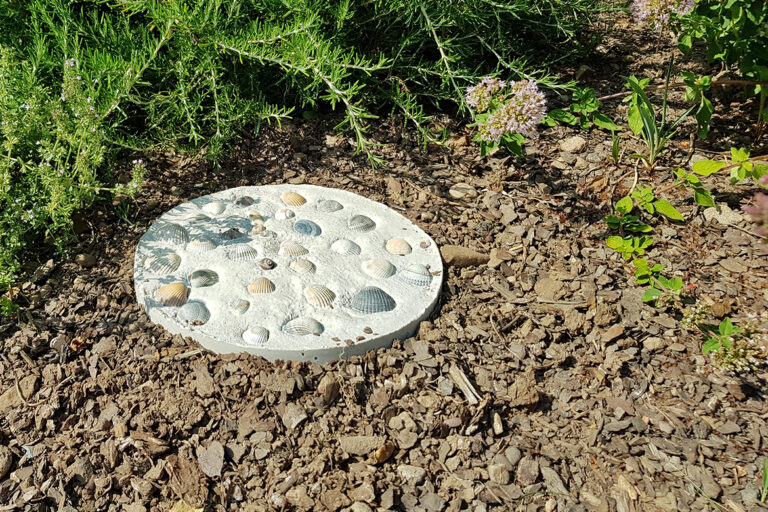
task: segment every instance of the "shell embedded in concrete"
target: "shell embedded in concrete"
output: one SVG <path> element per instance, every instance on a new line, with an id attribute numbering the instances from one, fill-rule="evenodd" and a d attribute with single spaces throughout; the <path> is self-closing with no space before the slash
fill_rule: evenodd
<path id="1" fill-rule="evenodd" d="M 343 209 L 343 205 L 337 201 L 329 199 L 320 201 L 317 205 L 317 210 L 321 212 L 330 213 L 338 211 Z"/>
<path id="2" fill-rule="evenodd" d="M 379 313 L 393 310 L 396 306 L 395 300 L 388 294 L 378 287 L 365 287 L 355 294 L 350 303 L 350 307 L 357 312 L 370 314 L 375 313 Z"/>
<path id="3" fill-rule="evenodd" d="M 424 265 L 416 263 L 417 264 L 410 264 L 401 269 L 397 276 L 407 283 L 416 286 L 426 286 L 430 284 L 432 280 L 432 276 L 429 270 Z"/>
<path id="4" fill-rule="evenodd" d="M 186 229 L 177 223 L 164 223 L 157 231 L 156 236 L 157 240 L 175 245 L 181 245 L 189 242 L 189 235 Z"/>
<path id="5" fill-rule="evenodd" d="M 231 311 L 237 315 L 242 315 L 246 313 L 250 307 L 250 301 L 243 299 L 238 299 L 231 304 Z"/>
<path id="6" fill-rule="evenodd" d="M 248 292 L 255 295 L 260 294 L 272 293 L 276 290 L 274 283 L 268 279 L 264 277 L 260 277 L 255 280 L 248 285 Z"/>
<path id="7" fill-rule="evenodd" d="M 242 196 L 235 201 L 235 204 L 242 207 L 249 206 L 253 205 L 255 202 L 253 198 L 249 196 Z"/>
<path id="8" fill-rule="evenodd" d="M 296 272 L 300 274 L 315 273 L 316 269 L 315 264 L 308 260 L 304 259 L 297 259 L 290 263 L 290 268 Z"/>
<path id="9" fill-rule="evenodd" d="M 206 236 L 201 236 L 191 240 L 186 247 L 189 252 L 193 252 L 197 253 L 210 251 L 216 248 L 217 244 L 210 238 Z"/>
<path id="10" fill-rule="evenodd" d="M 146 265 L 153 273 L 161 275 L 166 275 L 171 273 L 178 269 L 181 263 L 181 259 L 180 256 L 172 252 L 157 256 L 153 256 L 148 259 Z"/>
<path id="11" fill-rule="evenodd" d="M 207 203 L 200 208 L 207 213 L 213 215 L 217 215 L 222 213 L 226 208 L 226 204 L 222 201 L 214 201 Z"/>
<path id="12" fill-rule="evenodd" d="M 305 297 L 310 304 L 320 307 L 332 307 L 332 304 L 336 296 L 334 292 L 326 287 L 321 285 L 311 285 L 304 289 L 304 293 Z"/>
<path id="13" fill-rule="evenodd" d="M 178 307 L 186 303 L 189 293 L 189 288 L 181 282 L 174 282 L 163 286 L 158 289 L 155 294 L 156 298 L 165 306 Z"/>
<path id="14" fill-rule="evenodd" d="M 269 338 L 269 332 L 266 328 L 259 326 L 249 327 L 242 335 L 242 338 L 245 343 L 256 346 L 261 346 L 265 344 Z"/>
<path id="15" fill-rule="evenodd" d="M 368 232 L 373 230 L 377 227 L 375 221 L 364 215 L 355 215 L 350 218 L 348 225 L 349 229 L 354 232 Z"/>
<path id="16" fill-rule="evenodd" d="M 298 256 L 306 254 L 309 252 L 305 247 L 298 243 L 290 240 L 288 240 L 281 243 L 280 248 L 278 254 L 282 256 Z"/>
<path id="17" fill-rule="evenodd" d="M 190 276 L 189 281 L 192 288 L 206 287 L 215 285 L 219 281 L 219 277 L 217 273 L 211 270 L 203 269 L 193 272 Z"/>
<path id="18" fill-rule="evenodd" d="M 237 228 L 230 228 L 220 233 L 219 238 L 223 241 L 231 241 L 242 237 L 246 235 Z"/>
<path id="19" fill-rule="evenodd" d="M 320 236 L 322 232 L 320 226 L 313 222 L 308 220 L 299 220 L 294 223 L 294 231 L 302 235 L 314 237 Z"/>
<path id="20" fill-rule="evenodd" d="M 395 274 L 397 268 L 387 260 L 381 259 L 364 260 L 361 265 L 362 270 L 368 275 L 376 279 L 388 278 Z"/>
<path id="21" fill-rule="evenodd" d="M 283 331 L 289 334 L 298 336 L 319 335 L 324 332 L 324 326 L 315 319 L 307 317 L 300 317 L 286 323 L 283 327 Z"/>
<path id="22" fill-rule="evenodd" d="M 356 243 L 346 239 L 341 239 L 336 241 L 331 245 L 331 249 L 335 252 L 342 255 L 361 255 L 361 247 Z"/>
<path id="23" fill-rule="evenodd" d="M 388 252 L 392 254 L 401 256 L 409 254 L 412 252 L 412 247 L 405 239 L 401 238 L 394 238 L 389 240 L 388 240 L 385 247 Z"/>
<path id="24" fill-rule="evenodd" d="M 300 206 L 306 204 L 306 199 L 301 195 L 297 193 L 293 192 L 288 192 L 283 194 L 282 194 L 281 198 L 286 205 L 291 206 Z"/>
<path id="25" fill-rule="evenodd" d="M 229 259 L 235 261 L 256 261 L 259 257 L 258 251 L 253 247 L 247 244 L 236 244 L 228 247 L 226 253 Z"/>
<path id="26" fill-rule="evenodd" d="M 289 209 L 285 208 L 281 208 L 276 212 L 274 217 L 278 220 L 286 220 L 295 217 L 295 212 Z"/>
<path id="27" fill-rule="evenodd" d="M 190 301 L 180 307 L 177 313 L 177 318 L 183 322 L 190 325 L 204 325 L 210 318 L 210 312 L 202 302 L 194 301 Z"/>

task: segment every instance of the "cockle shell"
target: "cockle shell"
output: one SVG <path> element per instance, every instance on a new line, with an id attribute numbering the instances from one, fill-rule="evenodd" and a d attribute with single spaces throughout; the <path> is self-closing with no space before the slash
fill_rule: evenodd
<path id="1" fill-rule="evenodd" d="M 264 277 L 260 277 L 253 281 L 247 288 L 250 294 L 262 294 L 274 292 L 275 286 L 273 282 L 268 279 Z"/>
<path id="2" fill-rule="evenodd" d="M 146 265 L 153 273 L 163 275 L 170 274 L 179 268 L 182 259 L 176 253 L 169 253 L 157 256 L 151 257 L 147 260 Z"/>
<path id="3" fill-rule="evenodd" d="M 196 301 L 192 301 L 183 305 L 177 312 L 177 318 L 182 321 L 190 325 L 201 325 L 206 323 L 210 318 L 210 312 L 202 302 Z"/>
<path id="4" fill-rule="evenodd" d="M 298 256 L 306 254 L 309 252 L 306 248 L 299 244 L 291 240 L 287 240 L 282 242 L 279 249 L 278 254 L 284 256 Z"/>
<path id="5" fill-rule="evenodd" d="M 254 345 L 259 346 L 264 345 L 267 341 L 269 337 L 269 332 L 266 328 L 259 326 L 255 326 L 247 329 L 242 335 L 243 341 L 249 345 Z"/>
<path id="6" fill-rule="evenodd" d="M 249 217 L 252 223 L 261 222 L 263 223 L 264 219 L 260 212 L 259 212 L 255 210 L 252 210 L 248 212 Z"/>
<path id="7" fill-rule="evenodd" d="M 207 213 L 214 215 L 217 215 L 223 212 L 226 208 L 226 203 L 219 201 L 214 201 L 207 203 L 200 208 Z"/>
<path id="8" fill-rule="evenodd" d="M 315 264 L 308 260 L 304 259 L 297 259 L 290 264 L 290 268 L 298 273 L 302 274 L 309 273 L 315 273 L 316 269 Z"/>
<path id="9" fill-rule="evenodd" d="M 281 208 L 276 212 L 274 216 L 276 220 L 286 220 L 295 217 L 295 213 L 291 210 L 286 208 Z"/>
<path id="10" fill-rule="evenodd" d="M 305 297 L 309 303 L 319 307 L 332 307 L 332 303 L 336 296 L 334 292 L 326 287 L 321 285 L 311 285 L 304 289 L 304 293 Z"/>
<path id="11" fill-rule="evenodd" d="M 248 300 L 240 299 L 231 304 L 231 311 L 238 315 L 242 315 L 248 310 L 250 306 L 250 302 Z"/>
<path id="12" fill-rule="evenodd" d="M 361 313 L 375 313 L 389 311 L 393 310 L 396 306 L 395 300 L 388 294 L 381 289 L 376 287 L 365 287 L 358 292 L 351 300 L 350 305 L 352 309 Z"/>
<path id="13" fill-rule="evenodd" d="M 319 236 L 322 232 L 320 226 L 313 222 L 308 220 L 300 220 L 295 222 L 293 227 L 294 231 L 302 235 L 308 236 L 315 237 Z"/>
<path id="14" fill-rule="evenodd" d="M 315 319 L 307 317 L 300 317 L 287 322 L 282 328 L 285 333 L 302 336 L 309 335 L 320 335 L 324 330 L 323 325 Z"/>
<path id="15" fill-rule="evenodd" d="M 337 211 L 343 209 L 343 205 L 337 201 L 328 199 L 329 200 L 324 200 L 320 201 L 317 205 L 317 210 L 322 212 L 329 213 Z"/>
<path id="16" fill-rule="evenodd" d="M 245 196 L 238 198 L 235 202 L 236 205 L 241 207 L 250 206 L 254 204 L 255 203 L 254 199 L 249 196 Z"/>
<path id="17" fill-rule="evenodd" d="M 270 270 L 274 269 L 277 265 L 275 261 L 269 258 L 264 258 L 259 261 L 259 266 L 264 270 Z"/>
<path id="18" fill-rule="evenodd" d="M 168 223 L 161 226 L 158 230 L 156 236 L 157 240 L 163 242 L 179 245 L 189 243 L 189 235 L 185 228 L 178 224 L 172 223 Z"/>
<path id="19" fill-rule="evenodd" d="M 198 223 L 206 223 L 212 220 L 211 219 L 210 217 L 202 213 L 197 213 L 187 219 L 187 222 Z"/>
<path id="20" fill-rule="evenodd" d="M 245 235 L 239 229 L 235 228 L 230 228 L 220 234 L 219 236 L 222 241 L 229 241 L 237 239 L 242 237 Z"/>
<path id="21" fill-rule="evenodd" d="M 191 252 L 206 252 L 215 249 L 217 245 L 213 240 L 204 236 L 202 236 L 191 240 L 187 245 L 187 250 Z"/>
<path id="22" fill-rule="evenodd" d="M 230 260 L 237 261 L 256 261 L 258 258 L 258 253 L 256 249 L 247 244 L 237 244 L 229 247 L 227 251 L 227 255 Z"/>
<path id="23" fill-rule="evenodd" d="M 335 240 L 331 246 L 331 249 L 335 252 L 342 255 L 358 255 L 361 253 L 361 249 L 359 245 L 349 240 L 345 239 Z"/>
<path id="24" fill-rule="evenodd" d="M 219 279 L 218 274 L 211 270 L 204 269 L 195 271 L 189 276 L 190 285 L 194 288 L 206 287 L 211 286 L 218 283 Z"/>
<path id="25" fill-rule="evenodd" d="M 281 198 L 286 205 L 291 206 L 300 206 L 306 203 L 306 199 L 298 193 L 292 192 L 287 192 L 282 194 Z"/>
<path id="26" fill-rule="evenodd" d="M 416 286 L 426 286 L 430 284 L 432 279 L 432 276 L 429 270 L 424 265 L 415 263 L 401 269 L 398 275 L 399 278 L 409 284 Z"/>
<path id="27" fill-rule="evenodd" d="M 165 306 L 172 306 L 174 307 L 181 306 L 187 302 L 189 292 L 189 288 L 181 282 L 172 282 L 157 289 L 155 293 L 156 298 Z"/>
<path id="28" fill-rule="evenodd" d="M 395 266 L 391 263 L 382 259 L 374 259 L 362 262 L 361 267 L 364 272 L 368 275 L 375 278 L 387 278 L 395 274 L 396 270 Z"/>
<path id="29" fill-rule="evenodd" d="M 412 248 L 409 243 L 405 240 L 401 238 L 395 238 L 388 240 L 385 247 L 388 252 L 395 255 L 406 255 L 412 252 Z"/>
<path id="30" fill-rule="evenodd" d="M 348 224 L 348 228 L 353 231 L 358 232 L 366 232 L 371 231 L 376 228 L 376 223 L 368 217 L 363 215 L 355 215 L 350 218 Z"/>

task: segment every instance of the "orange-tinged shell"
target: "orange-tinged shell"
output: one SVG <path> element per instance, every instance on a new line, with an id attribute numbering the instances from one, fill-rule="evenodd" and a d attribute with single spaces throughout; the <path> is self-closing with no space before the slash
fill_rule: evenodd
<path id="1" fill-rule="evenodd" d="M 157 299 L 165 306 L 169 306 L 176 307 L 184 305 L 187 301 L 189 293 L 189 288 L 181 282 L 174 282 L 163 286 L 158 289 L 155 294 Z"/>
<path id="2" fill-rule="evenodd" d="M 309 285 L 304 291 L 305 297 L 310 304 L 320 307 L 332 307 L 333 300 L 336 298 L 336 294 L 331 290 L 324 286 L 320 285 Z"/>
<path id="3" fill-rule="evenodd" d="M 306 199 L 298 193 L 292 192 L 287 192 L 282 194 L 281 198 L 286 205 L 293 206 L 300 206 L 306 204 Z"/>
<path id="4" fill-rule="evenodd" d="M 260 277 L 253 281 L 248 287 L 249 293 L 254 294 L 259 294 L 270 293 L 275 291 L 275 285 L 268 279 L 264 277 Z"/>
<path id="5" fill-rule="evenodd" d="M 287 240 L 281 243 L 278 254 L 282 256 L 298 256 L 306 254 L 309 252 L 306 248 L 296 242 L 289 240 Z"/>
<path id="6" fill-rule="evenodd" d="M 386 244 L 386 250 L 390 253 L 396 255 L 406 255 L 412 252 L 412 248 L 410 244 L 405 240 L 401 238 L 394 238 L 389 240 Z"/>

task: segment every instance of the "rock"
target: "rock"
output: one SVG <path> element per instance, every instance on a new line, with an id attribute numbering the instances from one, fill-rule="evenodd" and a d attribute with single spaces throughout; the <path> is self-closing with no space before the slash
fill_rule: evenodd
<path id="1" fill-rule="evenodd" d="M 281 417 L 283 424 L 290 430 L 292 430 L 299 426 L 308 417 L 304 408 L 300 404 L 290 403 L 285 406 L 284 412 Z"/>
<path id="2" fill-rule="evenodd" d="M 723 225 L 736 224 L 743 220 L 743 215 L 734 211 L 725 203 L 721 203 L 715 207 L 704 208 L 703 212 L 704 218 L 708 221 L 714 220 Z"/>
<path id="3" fill-rule="evenodd" d="M 602 342 L 607 343 L 611 342 L 623 335 L 624 331 L 624 326 L 620 324 L 616 324 L 610 328 L 602 334 Z"/>
<path id="4" fill-rule="evenodd" d="M 445 500 L 435 493 L 433 492 L 429 492 L 421 497 L 420 502 L 421 504 L 426 510 L 438 512 L 443 510 L 445 505 Z"/>
<path id="5" fill-rule="evenodd" d="M 488 262 L 490 258 L 489 255 L 483 254 L 472 249 L 460 246 L 447 245 L 441 247 L 440 250 L 443 259 L 447 265 L 459 268 L 482 265 Z"/>
<path id="6" fill-rule="evenodd" d="M 375 500 L 375 493 L 372 484 L 366 482 L 362 484 L 358 487 L 348 492 L 350 498 L 356 501 L 370 503 Z"/>
<path id="7" fill-rule="evenodd" d="M 557 295 L 563 287 L 563 282 L 546 277 L 536 281 L 534 289 L 537 295 L 545 299 L 551 300 L 555 299 Z"/>
<path id="8" fill-rule="evenodd" d="M 84 268 L 91 268 L 97 263 L 97 259 L 95 255 L 82 253 L 75 256 L 75 262 Z"/>
<path id="9" fill-rule="evenodd" d="M 320 501 L 330 512 L 335 512 L 343 507 L 347 506 L 351 503 L 348 497 L 339 490 L 337 489 L 330 489 L 321 494 Z"/>
<path id="10" fill-rule="evenodd" d="M 729 272 L 740 273 L 746 272 L 748 269 L 747 267 L 737 260 L 732 258 L 728 258 L 719 261 L 720 266 L 729 271 Z"/>
<path id="11" fill-rule="evenodd" d="M 501 485 L 505 485 L 509 484 L 510 479 L 510 475 L 509 471 L 505 466 L 498 464 L 491 464 L 488 468 L 488 472 L 490 481 L 497 484 Z"/>
<path id="12" fill-rule="evenodd" d="M 5 410 L 22 404 L 23 402 L 22 398 L 18 394 L 15 385 L 11 385 L 0 397 L 0 412 L 4 412 Z M 37 375 L 28 375 L 19 382 L 19 387 L 22 393 L 24 399 L 29 400 L 35 392 L 35 388 L 37 381 Z"/>
<path id="13" fill-rule="evenodd" d="M 340 389 L 340 384 L 337 378 L 332 373 L 326 373 L 321 379 L 317 388 L 317 393 L 320 395 L 323 405 L 327 406 L 332 404 L 336 400 L 339 395 Z"/>
<path id="14" fill-rule="evenodd" d="M 518 464 L 516 476 L 518 483 L 523 486 L 532 485 L 538 479 L 539 473 L 539 465 L 538 460 L 532 457 L 524 456 Z"/>
<path id="15" fill-rule="evenodd" d="M 587 142 L 582 136 L 575 135 L 561 142 L 559 148 L 561 151 L 571 153 L 577 153 L 581 151 L 585 148 Z"/>
<path id="16" fill-rule="evenodd" d="M 658 350 L 664 347 L 666 343 L 664 340 L 658 337 L 647 337 L 643 342 L 643 346 L 646 350 L 651 351 Z"/>
<path id="17" fill-rule="evenodd" d="M 384 438 L 380 436 L 343 436 L 339 438 L 339 444 L 344 451 L 349 454 L 362 456 L 370 454 L 379 448 L 384 442 Z"/>
<path id="18" fill-rule="evenodd" d="M 741 431 L 739 425 L 732 421 L 728 421 L 716 428 L 722 434 L 732 434 L 737 433 Z"/>
<path id="19" fill-rule="evenodd" d="M 456 199 L 472 199 L 477 198 L 478 194 L 474 187 L 468 184 L 464 183 L 458 183 L 449 188 L 449 194 L 450 196 Z"/>
<path id="20" fill-rule="evenodd" d="M 293 487 L 286 492 L 286 499 L 295 507 L 302 510 L 311 510 L 314 506 L 314 500 L 307 495 L 306 486 L 301 485 Z"/>
<path id="21" fill-rule="evenodd" d="M 372 512 L 372 510 L 370 506 L 365 503 L 361 502 L 356 502 L 351 506 L 344 510 L 344 512 Z"/>
<path id="22" fill-rule="evenodd" d="M 550 492 L 560 494 L 569 494 L 569 493 L 561 478 L 555 470 L 549 467 L 543 467 L 540 471 L 547 489 Z"/>
<path id="23" fill-rule="evenodd" d="M 0 481 L 2 481 L 7 473 L 9 472 L 12 465 L 14 456 L 10 449 L 6 446 L 0 445 Z"/>
<path id="24" fill-rule="evenodd" d="M 214 441 L 206 448 L 199 446 L 197 449 L 198 462 L 203 473 L 209 477 L 214 478 L 221 476 L 221 472 L 223 467 L 224 457 L 224 447 L 219 441 Z"/>
<path id="25" fill-rule="evenodd" d="M 398 466 L 397 471 L 398 474 L 407 484 L 415 487 L 419 485 L 423 482 L 426 475 L 426 470 L 422 468 L 405 464 Z"/>
<path id="26" fill-rule="evenodd" d="M 742 500 L 745 506 L 749 507 L 756 504 L 759 500 L 760 494 L 760 489 L 756 486 L 750 482 L 745 485 L 744 489 L 740 493 Z M 2 478 L 2 473 L 0 473 L 0 478 Z"/>
<path id="27" fill-rule="evenodd" d="M 535 373 L 530 369 L 517 377 L 513 383 L 508 389 L 508 395 L 507 399 L 510 406 L 514 407 L 527 406 L 538 403 L 539 399 L 539 392 L 536 387 Z"/>

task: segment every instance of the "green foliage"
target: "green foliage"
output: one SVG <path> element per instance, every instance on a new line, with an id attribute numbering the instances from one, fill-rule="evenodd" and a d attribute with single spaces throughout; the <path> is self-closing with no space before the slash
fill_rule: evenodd
<path id="1" fill-rule="evenodd" d="M 736 184 L 748 178 L 750 178 L 756 182 L 768 173 L 768 163 L 764 163 L 765 157 L 758 157 L 750 158 L 750 152 L 744 148 L 738 149 L 732 147 L 730 151 L 732 160 L 730 164 L 726 161 L 701 160 L 696 162 L 692 165 L 693 172 L 702 176 L 707 176 L 718 172 L 721 170 L 726 169 L 730 171 L 730 180 L 731 184 Z"/>
<path id="2" fill-rule="evenodd" d="M 714 108 L 710 100 L 703 93 L 709 90 L 712 84 L 712 78 L 708 76 L 697 77 L 694 73 L 688 72 L 681 72 L 685 85 L 685 98 L 688 103 L 699 103 L 694 116 L 697 122 L 697 134 L 699 138 L 704 139 L 707 137 Z"/>
<path id="3" fill-rule="evenodd" d="M 6 296 L 2 296 L 0 299 L 0 318 L 13 316 L 17 312 L 18 308 L 18 304 L 14 303 L 10 297 Z"/>
<path id="4" fill-rule="evenodd" d="M 638 202 L 638 206 L 644 209 L 650 214 L 658 213 L 666 217 L 671 220 L 678 221 L 683 221 L 684 219 L 681 213 L 665 199 L 657 199 L 652 188 L 640 186 L 634 189 L 630 196 Z"/>
<path id="5" fill-rule="evenodd" d="M 763 461 L 762 478 L 762 484 L 761 497 L 760 499 L 761 503 L 764 503 L 768 497 L 768 457 L 764 457 Z"/>
<path id="6" fill-rule="evenodd" d="M 766 364 L 768 358 L 764 348 L 768 342 L 768 333 L 757 329 L 748 323 L 741 327 L 735 326 L 730 318 L 726 316 L 717 327 L 701 323 L 696 325 L 706 336 L 702 349 L 703 354 L 711 354 L 718 365 L 732 371 L 753 370 Z"/>
<path id="7" fill-rule="evenodd" d="M 629 260 L 636 255 L 643 255 L 646 249 L 652 245 L 653 241 L 652 237 L 642 236 L 637 237 L 633 236 L 622 237 L 620 236 L 608 236 L 606 239 L 606 244 L 611 248 L 620 253 L 625 260 Z"/>
<path id="8" fill-rule="evenodd" d="M 553 126 L 558 122 L 574 126 L 578 126 L 585 130 L 590 129 L 593 124 L 599 127 L 613 132 L 621 130 L 621 127 L 617 125 L 606 115 L 599 111 L 599 102 L 593 89 L 589 88 L 577 89 L 573 92 L 573 103 L 569 106 L 568 110 L 558 109 L 553 109 L 548 115 L 542 123 L 548 126 Z"/>

